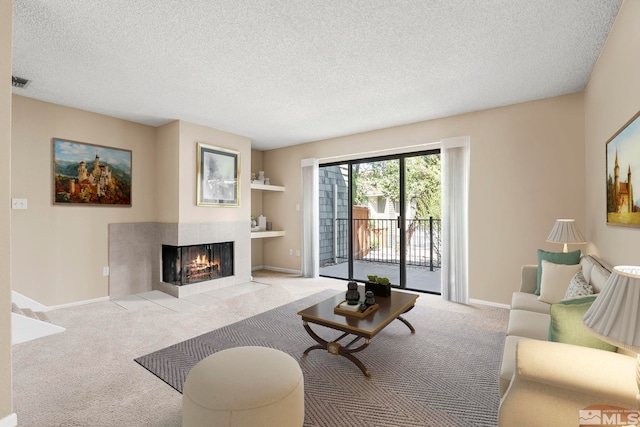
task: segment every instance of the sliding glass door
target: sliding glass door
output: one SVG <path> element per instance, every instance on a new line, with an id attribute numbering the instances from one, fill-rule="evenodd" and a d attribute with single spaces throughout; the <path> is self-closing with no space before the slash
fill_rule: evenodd
<path id="1" fill-rule="evenodd" d="M 387 277 L 393 285 L 401 286 L 400 269 L 402 252 L 401 231 L 401 221 L 402 213 L 400 199 L 400 159 L 392 158 L 372 161 L 353 162 L 351 166 L 352 199 L 351 204 L 351 231 L 353 275 L 350 277 L 358 281 L 367 281 L 369 276 Z"/>
<path id="2" fill-rule="evenodd" d="M 439 151 L 373 158 L 321 165 L 319 171 L 320 205 L 320 275 L 364 282 L 371 276 L 387 277 L 395 287 L 421 290 L 439 293 L 439 173 Z"/>
<path id="3" fill-rule="evenodd" d="M 441 290 L 440 270 L 441 264 L 441 218 L 440 155 L 439 151 L 404 157 L 404 170 L 403 187 L 404 201 L 403 222 L 405 265 L 406 278 L 404 282 L 406 288 L 439 294 Z"/>

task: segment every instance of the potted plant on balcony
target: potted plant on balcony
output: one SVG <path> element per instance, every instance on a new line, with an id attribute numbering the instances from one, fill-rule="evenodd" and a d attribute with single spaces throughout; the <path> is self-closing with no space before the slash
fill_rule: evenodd
<path id="1" fill-rule="evenodd" d="M 367 275 L 368 280 L 365 284 L 365 291 L 372 291 L 375 296 L 386 297 L 390 296 L 391 292 L 391 287 L 389 279 L 385 277 L 379 277 L 375 275 Z"/>

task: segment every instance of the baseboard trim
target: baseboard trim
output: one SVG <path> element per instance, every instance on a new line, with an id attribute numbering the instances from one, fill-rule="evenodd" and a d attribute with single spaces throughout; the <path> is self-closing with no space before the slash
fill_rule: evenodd
<path id="1" fill-rule="evenodd" d="M 110 297 L 102 297 L 98 298 L 87 300 L 78 301 L 64 304 L 47 307 L 47 310 L 43 310 L 46 311 L 54 310 L 58 309 L 78 306 L 95 303 L 100 302 L 110 301 Z"/>
<path id="2" fill-rule="evenodd" d="M 506 304 L 497 303 L 489 301 L 480 300 L 474 299 L 470 299 L 470 302 L 476 304 L 489 306 L 501 308 L 510 309 L 510 305 Z"/>
<path id="3" fill-rule="evenodd" d="M 297 270 L 281 268 L 280 267 L 268 266 L 262 266 L 262 269 L 285 273 L 297 274 L 301 274 L 301 270 Z"/>
<path id="4" fill-rule="evenodd" d="M 78 301 L 59 305 L 51 306 L 46 306 L 36 301 L 17 292 L 12 290 L 12 302 L 14 302 L 21 308 L 28 308 L 34 311 L 38 311 L 45 312 L 62 308 L 66 308 L 99 302 L 109 301 L 111 299 L 108 297 L 103 297 L 87 300 Z M 1 424 L 0 427 L 4 427 Z"/>
<path id="5" fill-rule="evenodd" d="M 262 265 L 258 265 L 260 266 L 253 266 L 251 269 L 251 271 L 255 271 L 264 269 L 266 268 Z"/>
<path id="6" fill-rule="evenodd" d="M 17 425 L 17 414 L 13 413 L 2 419 L 0 419 L 0 427 L 16 427 Z"/>

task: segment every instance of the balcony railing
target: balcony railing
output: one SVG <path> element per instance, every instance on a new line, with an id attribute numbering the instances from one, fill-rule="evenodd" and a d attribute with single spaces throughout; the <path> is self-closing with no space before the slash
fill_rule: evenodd
<path id="1" fill-rule="evenodd" d="M 396 220 L 390 219 L 352 219 L 353 235 L 352 247 L 354 259 L 374 262 L 389 263 L 400 263 L 400 235 Z M 406 264 L 415 266 L 427 267 L 431 270 L 441 267 L 441 220 L 431 217 L 427 219 L 418 219 L 408 220 L 406 226 Z M 337 219 L 335 225 L 337 232 L 336 258 L 348 260 L 348 219 Z"/>

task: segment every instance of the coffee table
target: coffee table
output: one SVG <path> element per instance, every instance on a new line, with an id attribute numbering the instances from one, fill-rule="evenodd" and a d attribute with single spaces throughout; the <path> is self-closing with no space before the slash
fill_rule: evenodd
<path id="1" fill-rule="evenodd" d="M 305 330 L 318 344 L 311 346 L 304 351 L 303 355 L 307 356 L 310 351 L 317 349 L 325 349 L 331 354 L 345 357 L 356 365 L 368 379 L 371 375 L 366 367 L 354 354 L 364 350 L 371 342 L 372 338 L 394 320 L 398 319 L 410 329 L 411 333 L 415 333 L 414 327 L 405 319 L 401 315 L 411 310 L 414 306 L 419 295 L 399 290 L 392 290 L 389 297 L 375 297 L 376 302 L 379 306 L 377 310 L 362 319 L 351 315 L 334 314 L 334 308 L 346 299 L 344 291 L 326 300 L 298 312 L 302 319 Z M 324 339 L 311 329 L 310 324 L 320 325 L 335 330 L 343 332 L 340 336 L 330 341 Z M 360 295 L 364 296 L 364 286 L 359 286 Z M 344 338 L 351 339 L 345 346 L 341 342 Z"/>

